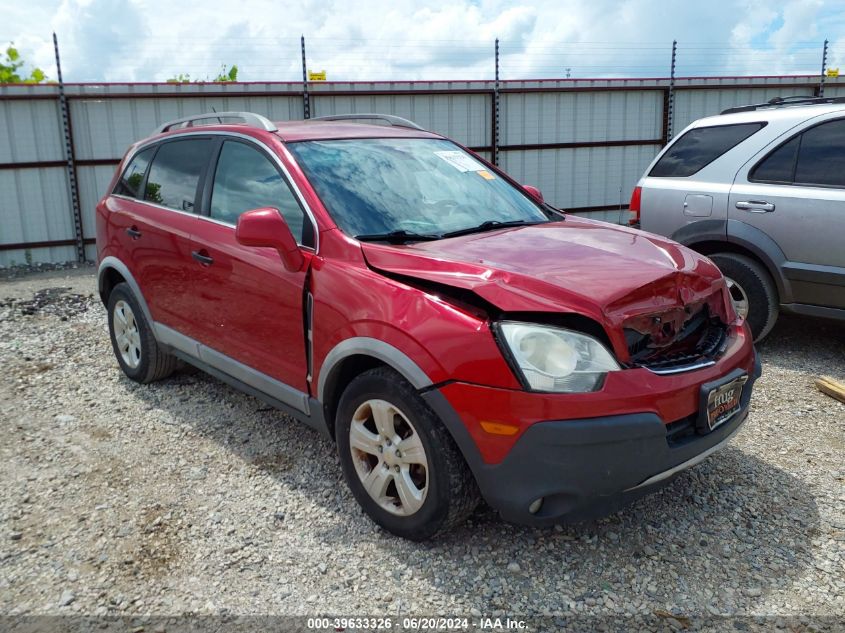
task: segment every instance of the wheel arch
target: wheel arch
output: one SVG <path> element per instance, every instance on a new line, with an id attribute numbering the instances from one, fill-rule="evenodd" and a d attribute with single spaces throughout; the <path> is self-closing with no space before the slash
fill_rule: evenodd
<path id="1" fill-rule="evenodd" d="M 402 351 L 386 342 L 368 337 L 353 337 L 338 343 L 326 356 L 320 369 L 317 387 L 317 399 L 323 406 L 326 422 L 331 435 L 334 436 L 334 424 L 337 407 L 342 393 L 351 380 L 365 371 L 381 366 L 390 368 L 402 375 L 416 390 L 429 388 L 433 383 L 426 373 L 409 357 Z"/>
<path id="2" fill-rule="evenodd" d="M 125 264 L 115 256 L 108 256 L 101 261 L 98 270 L 98 293 L 104 305 L 108 305 L 108 298 L 113 288 L 119 283 L 125 282 L 129 285 L 147 320 L 152 326 L 154 322 L 145 299 L 137 282 Z"/>
<path id="3" fill-rule="evenodd" d="M 756 228 L 736 220 L 726 221 L 705 221 L 689 224 L 672 235 L 672 239 L 707 257 L 720 252 L 732 253 L 748 257 L 760 264 L 775 283 L 780 303 L 790 303 L 792 295 L 789 280 L 785 278 L 781 271 L 782 264 L 786 262 L 786 257 L 781 249 L 768 235 Z"/>

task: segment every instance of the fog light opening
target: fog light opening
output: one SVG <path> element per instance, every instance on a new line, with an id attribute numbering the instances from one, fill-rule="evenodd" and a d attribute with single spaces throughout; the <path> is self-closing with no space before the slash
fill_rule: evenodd
<path id="1" fill-rule="evenodd" d="M 530 514 L 536 514 L 541 508 L 543 504 L 544 498 L 541 497 L 537 499 L 530 504 L 528 509 Z"/>

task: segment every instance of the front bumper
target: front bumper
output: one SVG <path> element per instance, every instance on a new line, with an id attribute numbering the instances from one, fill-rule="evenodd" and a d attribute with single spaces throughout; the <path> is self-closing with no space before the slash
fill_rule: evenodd
<path id="1" fill-rule="evenodd" d="M 486 463 L 469 452 L 468 460 L 484 499 L 508 521 L 537 525 L 594 518 L 608 514 L 671 481 L 678 472 L 697 463 L 722 446 L 746 420 L 754 383 L 761 373 L 759 357 L 755 356 L 741 399 L 739 412 L 710 433 L 699 435 L 694 428 L 698 411 L 667 426 L 655 413 L 637 413 L 534 423 L 527 428 L 499 463 Z M 461 447 L 469 436 L 452 426 L 457 414 L 446 399 L 436 390 L 423 395 L 447 424 Z M 528 510 L 531 504 L 542 497 L 542 506 L 534 514 Z"/>

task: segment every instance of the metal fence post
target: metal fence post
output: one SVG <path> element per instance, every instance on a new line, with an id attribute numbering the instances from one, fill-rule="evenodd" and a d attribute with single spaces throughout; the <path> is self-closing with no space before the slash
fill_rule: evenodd
<path id="1" fill-rule="evenodd" d="M 493 96 L 493 127 L 492 150 L 492 161 L 494 165 L 499 166 L 500 109 L 499 83 L 500 79 L 499 54 L 499 39 L 495 38 L 495 76 Z"/>
<path id="2" fill-rule="evenodd" d="M 306 62 L 306 52 L 304 34 L 301 37 L 302 72 L 303 84 L 303 96 L 304 118 L 306 120 L 310 119 L 310 99 L 308 89 L 307 67 Z"/>
<path id="3" fill-rule="evenodd" d="M 827 58 L 829 41 L 825 39 L 823 48 L 823 52 L 821 70 L 820 80 L 818 90 L 818 97 L 823 97 L 824 93 L 826 70 Z"/>
<path id="4" fill-rule="evenodd" d="M 673 39 L 670 72 L 668 95 L 666 107 L 667 107 L 666 122 L 666 133 L 665 135 L 667 142 L 672 139 L 673 134 L 674 114 L 674 96 L 676 61 L 677 41 Z"/>
<path id="5" fill-rule="evenodd" d="M 53 38 L 58 84 L 60 107 L 63 129 L 66 157 L 66 169 L 68 178 L 70 198 L 74 224 L 75 240 L 78 262 L 85 262 L 86 260 L 82 221 L 73 138 L 69 109 L 64 90 L 57 36 L 53 32 Z"/>

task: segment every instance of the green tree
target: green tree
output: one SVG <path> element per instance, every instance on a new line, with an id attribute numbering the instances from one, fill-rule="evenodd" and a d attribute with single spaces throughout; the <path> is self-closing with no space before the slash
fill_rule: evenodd
<path id="1" fill-rule="evenodd" d="M 216 82 L 233 82 L 237 81 L 238 67 L 233 64 L 227 73 L 227 68 L 225 64 L 221 67 L 221 71 L 218 75 L 213 81 Z"/>
<path id="2" fill-rule="evenodd" d="M 12 42 L 6 49 L 4 58 L 0 60 L 0 84 L 5 83 L 17 83 L 36 84 L 44 82 L 47 78 L 44 72 L 39 68 L 33 68 L 28 75 L 20 72 L 25 63 Z"/>
<path id="3" fill-rule="evenodd" d="M 207 76 L 205 79 L 191 79 L 190 74 L 186 74 L 180 73 L 166 80 L 169 83 L 189 83 L 192 81 L 196 83 L 203 82 L 214 82 L 218 83 L 233 82 L 237 81 L 238 66 L 233 64 L 230 69 L 224 64 L 216 77 L 212 79 Z"/>

